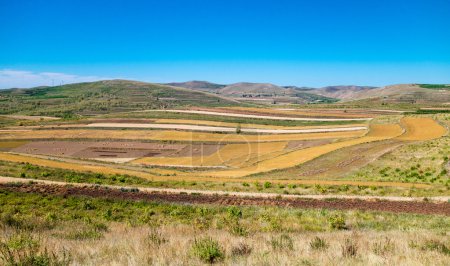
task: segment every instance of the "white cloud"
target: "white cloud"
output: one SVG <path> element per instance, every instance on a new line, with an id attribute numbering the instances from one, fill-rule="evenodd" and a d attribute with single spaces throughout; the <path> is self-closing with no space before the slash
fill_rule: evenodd
<path id="1" fill-rule="evenodd" d="M 97 76 L 81 76 L 63 73 L 51 72 L 37 72 L 18 70 L 4 69 L 0 71 L 0 89 L 11 88 L 27 88 L 39 86 L 47 86 L 64 84 L 95 81 L 101 80 L 110 79 L 112 78 L 101 77 Z"/>

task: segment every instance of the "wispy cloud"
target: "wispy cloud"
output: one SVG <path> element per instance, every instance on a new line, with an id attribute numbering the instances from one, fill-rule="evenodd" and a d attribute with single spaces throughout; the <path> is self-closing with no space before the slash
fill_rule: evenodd
<path id="1" fill-rule="evenodd" d="M 112 79 L 111 78 L 96 76 L 82 76 L 64 73 L 52 72 L 36 72 L 20 70 L 2 69 L 4 70 L 0 70 L 0 89 L 11 88 L 26 88 L 38 86 L 47 86 L 64 84 L 95 81 L 108 79 Z"/>

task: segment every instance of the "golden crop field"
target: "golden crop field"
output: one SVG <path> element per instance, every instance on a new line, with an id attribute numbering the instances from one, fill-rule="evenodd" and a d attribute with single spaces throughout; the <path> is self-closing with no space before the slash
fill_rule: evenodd
<path id="1" fill-rule="evenodd" d="M 292 110 L 288 109 L 283 110 L 281 109 L 266 109 L 262 108 L 242 107 L 224 107 L 223 109 L 252 112 L 259 113 L 268 113 L 282 115 L 297 115 L 315 117 L 328 117 L 363 118 L 371 118 L 376 116 L 369 113 L 356 113 L 346 112 L 342 110 L 314 110 L 296 109 Z"/>
<path id="2" fill-rule="evenodd" d="M 236 167 L 241 166 L 251 161 L 257 160 L 261 157 L 267 155 L 275 155 L 272 153 L 282 153 L 288 142 L 264 142 L 262 143 L 228 144 L 212 154 L 207 156 L 185 157 L 146 157 L 135 160 L 132 162 L 138 164 L 161 165 L 193 166 L 229 166 Z"/>
<path id="3" fill-rule="evenodd" d="M 295 151 L 272 158 L 266 160 L 251 166 L 233 170 L 217 171 L 202 173 L 204 176 L 227 177 L 241 177 L 257 173 L 270 171 L 284 168 L 293 167 L 300 164 L 318 157 L 322 155 L 338 149 L 354 145 L 375 141 L 393 138 L 402 134 L 403 130 L 398 124 L 384 124 L 382 125 L 372 125 L 370 133 L 366 136 L 360 138 L 344 141 L 328 144 L 316 147 L 313 147 Z"/>
<path id="4" fill-rule="evenodd" d="M 316 184 L 327 185 L 344 185 L 367 186 L 401 187 L 406 188 L 416 187 L 417 188 L 427 188 L 431 185 L 416 183 L 388 182 L 356 181 L 312 180 L 282 180 L 260 179 L 253 179 L 227 178 L 205 177 L 184 175 L 170 176 L 166 176 L 154 175 L 147 172 L 143 172 L 110 167 L 64 162 L 21 155 L 5 153 L 0 152 L 0 160 L 14 162 L 27 162 L 36 165 L 47 167 L 57 168 L 84 172 L 87 171 L 105 174 L 124 174 L 131 175 L 154 181 L 194 181 L 217 182 L 271 182 L 275 184 L 303 184 L 312 185 Z"/>
<path id="5" fill-rule="evenodd" d="M 266 129 L 282 129 L 286 130 L 293 129 L 301 129 L 324 128 L 331 128 L 354 127 L 358 127 L 367 126 L 367 123 L 357 123 L 359 124 L 339 125 L 305 126 L 280 126 L 272 125 L 250 124 L 238 124 L 243 128 Z M 237 127 L 238 123 L 222 122 L 203 120 L 175 119 L 157 119 L 154 123 L 169 124 L 180 124 L 203 125 L 209 126 L 230 127 Z"/>
<path id="6" fill-rule="evenodd" d="M 406 117 L 401 120 L 402 125 L 404 126 L 406 131 L 405 134 L 401 135 L 398 139 L 408 141 L 412 141 L 429 140 L 438 138 L 443 136 L 448 132 L 445 128 L 431 118 L 423 117 Z"/>
<path id="7" fill-rule="evenodd" d="M 24 141 L 0 141 L 0 149 L 5 148 L 14 148 L 22 145 L 28 142 Z"/>
<path id="8" fill-rule="evenodd" d="M 167 130 L 120 130 L 114 129 L 110 130 L 72 129 L 65 130 L 59 129 L 45 129 L 39 130 L 0 132 L 0 140 L 23 139 L 116 139 L 139 140 L 176 141 L 214 142 L 228 143 L 231 142 L 245 143 L 252 142 L 269 142 L 278 141 L 303 140 L 341 138 L 349 138 L 360 137 L 366 134 L 366 130 L 338 132 L 314 133 L 282 134 L 259 135 L 241 134 L 233 134 L 210 133 Z"/>

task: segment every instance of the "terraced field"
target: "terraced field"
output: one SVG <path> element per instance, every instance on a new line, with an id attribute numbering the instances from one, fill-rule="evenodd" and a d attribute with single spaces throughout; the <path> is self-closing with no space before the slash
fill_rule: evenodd
<path id="1" fill-rule="evenodd" d="M 26 162 L 38 165 L 80 171 L 89 171 L 107 174 L 123 174 L 151 180 L 164 181 L 239 182 L 270 182 L 276 184 L 297 184 L 348 185 L 410 187 L 429 187 L 428 184 L 396 182 L 382 182 L 327 179 L 304 179 L 301 172 L 281 178 L 283 171 L 289 172 L 294 168 L 309 164 L 313 165 L 341 150 L 345 151 L 372 143 L 379 143 L 378 155 L 372 156 L 370 160 L 375 160 L 390 148 L 394 149 L 404 142 L 424 141 L 439 138 L 446 134 L 446 129 L 430 117 L 405 117 L 400 120 L 380 117 L 377 112 L 362 112 L 348 113 L 342 110 L 334 111 L 323 111 L 323 117 L 335 119 L 346 118 L 375 118 L 367 130 L 365 124 L 337 124 L 310 126 L 283 126 L 255 124 L 240 124 L 243 133 L 236 132 L 237 123 L 204 120 L 174 119 L 138 119 L 125 121 L 123 118 L 111 119 L 112 127 L 104 126 L 104 120 L 90 119 L 73 124 L 67 123 L 54 125 L 11 127 L 0 131 L 0 146 L 4 152 L 0 154 L 0 160 L 15 162 Z M 272 112 L 280 117 L 284 116 L 292 118 L 296 115 L 318 117 L 322 111 L 272 110 L 245 108 L 220 108 L 216 115 L 229 115 L 228 110 L 250 113 L 264 119 L 264 115 Z M 305 133 L 262 134 L 258 131 L 245 133 L 244 129 L 279 130 L 300 130 Z M 218 131 L 225 128 L 224 132 L 199 132 L 195 126 L 210 127 Z M 178 130 L 161 130 L 151 128 L 162 125 Z M 357 129 L 350 131 L 334 131 L 348 128 Z M 320 130 L 330 131 L 310 133 L 309 130 Z M 306 172 L 315 172 L 313 168 Z M 84 160 L 95 160 L 90 162 Z"/>

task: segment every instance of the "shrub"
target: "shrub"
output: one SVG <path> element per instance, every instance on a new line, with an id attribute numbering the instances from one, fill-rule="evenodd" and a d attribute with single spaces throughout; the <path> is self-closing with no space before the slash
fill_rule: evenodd
<path id="1" fill-rule="evenodd" d="M 236 128 L 236 133 L 239 134 L 242 132 L 241 127 L 241 126 L 239 123 Z"/>
<path id="2" fill-rule="evenodd" d="M 249 255 L 252 251 L 252 248 L 248 245 L 244 243 L 240 243 L 239 245 L 232 248 L 231 253 L 234 256 L 245 256 Z"/>
<path id="3" fill-rule="evenodd" d="M 373 245 L 372 250 L 375 254 L 380 256 L 384 256 L 389 253 L 393 252 L 395 248 L 394 243 L 388 238 L 387 238 L 383 241 L 375 242 Z"/>
<path id="4" fill-rule="evenodd" d="M 324 250 L 328 248 L 328 245 L 325 240 L 321 238 L 316 236 L 309 244 L 311 248 L 311 249 L 316 250 Z"/>
<path id="5" fill-rule="evenodd" d="M 272 237 L 271 241 L 270 242 L 272 249 L 277 250 L 293 250 L 293 241 L 291 237 L 285 234 L 283 234 L 278 237 Z"/>
<path id="6" fill-rule="evenodd" d="M 228 216 L 232 218 L 242 218 L 242 210 L 239 208 L 235 206 L 230 206 L 232 207 L 228 207 L 227 210 Z"/>
<path id="7" fill-rule="evenodd" d="M 344 244 L 341 246 L 342 254 L 343 257 L 353 257 L 357 255 L 357 252 L 358 248 L 357 244 L 353 239 L 349 238 L 347 238 L 346 240 L 345 238 Z"/>
<path id="8" fill-rule="evenodd" d="M 153 230 L 147 235 L 146 241 L 149 245 L 154 247 L 158 247 L 167 242 L 168 240 L 162 236 L 162 235 L 159 231 Z"/>
<path id="9" fill-rule="evenodd" d="M 245 237 L 249 235 L 249 234 L 248 230 L 244 227 L 237 221 L 236 222 L 230 225 L 229 228 L 230 233 L 237 236 L 241 236 Z"/>
<path id="10" fill-rule="evenodd" d="M 329 223 L 331 228 L 333 229 L 342 230 L 347 229 L 347 228 L 346 224 L 345 219 L 342 215 L 336 215 L 338 214 L 331 216 L 329 219 Z"/>
<path id="11" fill-rule="evenodd" d="M 270 182 L 266 181 L 264 184 L 264 188 L 267 188 L 265 189 L 270 188 L 271 188 L 272 184 Z"/>
<path id="12" fill-rule="evenodd" d="M 201 239 L 195 239 L 193 244 L 192 247 L 192 253 L 197 257 L 204 262 L 209 263 L 214 263 L 220 261 L 224 259 L 224 253 L 223 249 L 218 242 L 209 237 Z"/>
<path id="13" fill-rule="evenodd" d="M 430 241 L 426 241 L 422 246 L 421 249 L 424 250 L 436 251 L 442 253 L 446 255 L 450 255 L 450 248 L 446 246 L 447 245 L 436 240 L 428 240 Z"/>
<path id="14" fill-rule="evenodd" d="M 48 266 L 56 266 L 69 265 L 71 261 L 71 255 L 65 250 L 59 255 L 54 252 L 49 252 L 45 248 L 42 252 L 40 249 L 40 240 L 35 238 L 30 234 L 22 232 L 14 235 L 4 242 L 0 242 L 0 262 L 4 265 L 10 265 L 17 266 L 21 265 L 26 266 Z"/>

